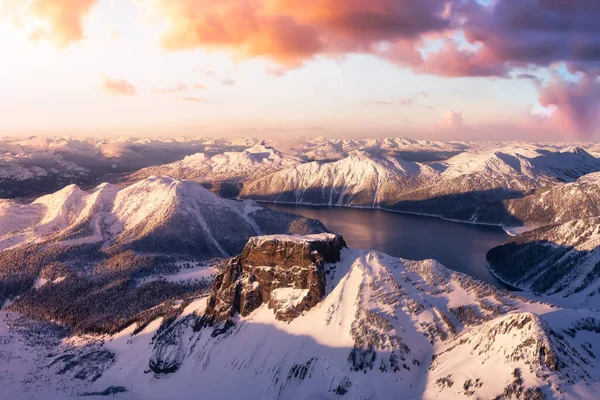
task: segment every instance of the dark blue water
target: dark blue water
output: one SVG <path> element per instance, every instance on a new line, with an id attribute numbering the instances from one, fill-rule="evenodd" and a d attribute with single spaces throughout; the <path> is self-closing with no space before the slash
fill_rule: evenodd
<path id="1" fill-rule="evenodd" d="M 332 231 L 343 235 L 349 247 L 357 249 L 371 249 L 380 251 L 393 256 L 414 260 L 434 258 L 450 269 L 466 273 L 477 278 L 500 287 L 507 288 L 490 273 L 485 262 L 485 257 L 488 250 L 505 242 L 509 237 L 500 227 L 466 224 L 448 221 L 432 217 L 395 213 L 381 210 L 305 206 L 301 205 L 287 205 L 262 203 L 262 205 L 271 209 L 297 214 L 319 220 Z"/>

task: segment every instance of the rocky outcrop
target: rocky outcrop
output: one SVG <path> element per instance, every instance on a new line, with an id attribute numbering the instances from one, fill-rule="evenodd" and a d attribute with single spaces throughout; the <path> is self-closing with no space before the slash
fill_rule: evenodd
<path id="1" fill-rule="evenodd" d="M 208 303 L 206 315 L 216 321 L 226 321 L 238 313 L 245 316 L 264 304 L 275 311 L 276 317 L 281 320 L 289 321 L 318 304 L 325 294 L 325 276 L 324 263 L 339 261 L 341 251 L 346 245 L 342 236 L 333 234 L 319 234 L 303 236 L 282 235 L 264 236 L 251 238 L 244 248 L 242 254 L 232 259 L 221 273 L 216 276 Z"/>

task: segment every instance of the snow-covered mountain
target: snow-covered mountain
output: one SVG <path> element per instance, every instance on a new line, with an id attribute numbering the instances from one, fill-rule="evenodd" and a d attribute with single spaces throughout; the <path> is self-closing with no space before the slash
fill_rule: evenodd
<path id="1" fill-rule="evenodd" d="M 152 176 L 167 176 L 185 180 L 189 180 L 201 183 L 209 187 L 217 186 L 217 191 L 226 194 L 236 196 L 241 182 L 254 179 L 282 169 L 292 167 L 299 163 L 298 158 L 285 155 L 271 147 L 262 144 L 258 144 L 240 151 L 228 151 L 212 155 L 204 153 L 197 153 L 186 157 L 182 160 L 169 164 L 145 168 L 125 177 L 126 182 L 134 182 Z M 230 185 L 224 187 L 225 183 Z"/>
<path id="2" fill-rule="evenodd" d="M 523 180 L 527 178 L 539 186 L 556 181 L 572 181 L 584 175 L 597 170 L 600 164 L 600 160 L 588 153 L 580 147 L 571 146 L 558 150 L 551 150 L 533 145 L 526 146 L 508 144 L 496 149 L 485 150 L 481 151 L 474 150 L 462 153 L 448 160 L 444 164 L 447 168 L 442 175 L 448 178 L 452 178 L 475 174 L 484 174 L 489 177 L 508 176 L 516 176 Z"/>
<path id="3" fill-rule="evenodd" d="M 556 303 L 583 305 L 596 308 L 600 305 L 598 298 L 600 294 L 600 217 L 574 220 L 560 225 L 550 225 L 519 235 L 503 245 L 490 250 L 487 255 L 488 263 L 492 272 L 502 280 L 520 289 L 551 296 Z"/>
<path id="4" fill-rule="evenodd" d="M 576 181 L 553 186 L 542 189 L 531 195 L 523 198 L 507 201 L 506 208 L 511 215 L 526 225 L 535 226 L 558 224 L 573 220 L 600 216 L 600 173 L 591 173 L 581 177 Z"/>
<path id="5" fill-rule="evenodd" d="M 436 171 L 428 166 L 391 157 L 374 157 L 362 152 L 357 152 L 341 160 L 324 163 L 316 162 L 306 163 L 270 175 L 245 184 L 241 193 L 241 197 L 277 202 L 332 205 L 343 206 L 361 206 L 376 207 L 390 204 L 403 193 L 414 189 L 436 176 Z"/>
<path id="6" fill-rule="evenodd" d="M 166 178 L 152 177 L 123 189 L 105 183 L 88 192 L 72 185 L 50 195 L 42 196 L 28 205 L 6 200 L 0 202 L 0 305 L 19 297 L 31 314 L 42 317 L 54 313 L 53 320 L 71 323 L 72 327 L 102 331 L 119 324 L 150 307 L 161 303 L 171 296 L 195 292 L 203 287 L 202 281 L 186 286 L 155 284 L 146 289 L 140 289 L 135 282 L 149 275 L 160 273 L 175 274 L 185 265 L 195 265 L 208 259 L 229 257 L 240 252 L 250 237 L 262 234 L 290 233 L 305 234 L 325 232 L 326 228 L 320 222 L 295 215 L 267 210 L 252 201 L 227 200 L 216 196 L 197 183 Z M 87 292 L 98 296 L 92 301 L 104 303 L 103 308 L 96 310 L 95 316 L 80 323 L 72 314 L 87 313 Z M 39 291 L 30 291 L 41 280 L 48 282 L 57 280 L 59 285 L 43 285 L 45 293 L 38 298 Z M 52 297 L 58 310 L 49 311 L 44 302 Z M 124 299 L 130 296 L 133 307 L 125 303 L 115 304 L 120 295 Z M 77 300 L 70 304 L 63 304 L 61 299 L 73 298 Z M 158 295 L 150 297 L 143 290 L 158 291 Z"/>
<path id="7" fill-rule="evenodd" d="M 586 174 L 600 171 L 600 160 L 579 148 L 575 147 L 558 150 L 550 150 L 533 146 L 504 145 L 498 148 L 466 151 L 444 161 L 424 163 L 404 160 L 396 157 L 376 156 L 363 152 L 358 152 L 338 161 L 305 163 L 270 175 L 245 184 L 240 197 L 267 201 L 345 206 L 380 207 L 396 210 L 430 214 L 474 222 L 514 224 L 516 220 L 507 213 L 501 201 L 508 199 L 523 197 L 541 188 L 572 181 Z"/>
<path id="8" fill-rule="evenodd" d="M 102 184 L 88 192 L 72 184 L 55 193 L 41 197 L 28 204 L 21 204 L 11 200 L 1 200 L 0 205 L 0 249 L 51 241 L 75 244 L 100 242 L 106 245 L 115 244 L 126 246 L 134 243 L 136 248 L 148 251 L 167 250 L 170 245 L 173 250 L 203 254 L 207 257 L 220 256 L 230 256 L 240 251 L 249 237 L 262 233 L 275 233 L 279 230 L 273 224 L 279 223 L 280 227 L 295 227 L 299 230 L 293 233 L 309 233 L 313 229 L 322 229 L 317 222 L 264 209 L 254 202 L 222 199 L 195 182 L 177 180 L 170 178 L 150 177 L 123 189 L 110 184 Z M 279 232 L 287 233 L 290 229 L 283 229 Z M 302 223 L 307 225 L 302 232 Z"/>
<path id="9" fill-rule="evenodd" d="M 4 323 L 0 329 L 0 368 L 9 372 L 0 375 L 4 393 L 14 398 L 63 398 L 67 395 L 114 394 L 123 399 L 194 398 L 200 393 L 208 398 L 325 399 L 404 398 L 408 399 L 463 398 L 535 399 L 566 398 L 594 399 L 600 385 L 597 344 L 599 340 L 600 312 L 592 310 L 570 309 L 537 302 L 496 288 L 447 269 L 433 260 L 415 262 L 394 258 L 378 252 L 345 249 L 338 253 L 339 261 L 333 257 L 339 251 L 334 234 L 308 237 L 279 236 L 251 239 L 240 258 L 233 259 L 217 274 L 211 294 L 182 304 L 172 303 L 170 317 L 153 319 L 140 326 L 137 322 L 112 335 L 69 335 L 59 329 L 3 312 Z M 324 290 L 317 302 L 304 300 L 314 286 L 322 283 Z M 229 318 L 215 318 L 209 309 L 220 300 L 219 310 L 230 308 Z M 305 272 L 290 275 L 286 262 Z M 282 318 L 281 310 L 296 309 Z M 6 368 L 18 361 L 22 368 Z M 243 311 L 249 301 L 253 307 Z"/>
<path id="10" fill-rule="evenodd" d="M 441 161 L 469 149 L 472 144 L 463 142 L 445 142 L 392 137 L 384 138 L 360 139 L 331 139 L 320 137 L 321 138 L 308 139 L 292 147 L 290 153 L 297 154 L 308 161 L 335 161 L 346 157 L 357 151 L 363 152 L 375 156 L 384 156 L 399 157 L 409 161 Z"/>
<path id="11" fill-rule="evenodd" d="M 405 195 L 395 204 L 390 207 L 397 210 L 426 213 L 464 221 L 510 225 L 520 224 L 519 220 L 508 212 L 503 201 L 522 197 L 541 189 L 573 181 L 586 174 L 600 170 L 600 160 L 579 148 L 574 147 L 558 150 L 549 150 L 530 145 L 504 145 L 503 147 L 481 150 L 473 150 L 462 153 L 444 162 L 429 165 L 443 171 L 431 185 L 423 186 Z"/>

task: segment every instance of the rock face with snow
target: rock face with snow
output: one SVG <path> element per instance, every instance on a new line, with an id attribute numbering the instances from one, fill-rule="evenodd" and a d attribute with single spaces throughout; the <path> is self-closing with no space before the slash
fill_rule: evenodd
<path id="1" fill-rule="evenodd" d="M 233 258 L 222 272 L 216 276 L 208 302 L 207 317 L 217 321 L 224 321 L 233 317 L 238 313 L 245 317 L 263 304 L 274 310 L 277 319 L 289 321 L 316 305 L 325 294 L 325 281 L 324 262 L 339 262 L 340 253 L 346 244 L 341 236 L 332 234 L 323 234 L 302 237 L 281 235 L 252 238 L 245 247 L 241 255 Z"/>

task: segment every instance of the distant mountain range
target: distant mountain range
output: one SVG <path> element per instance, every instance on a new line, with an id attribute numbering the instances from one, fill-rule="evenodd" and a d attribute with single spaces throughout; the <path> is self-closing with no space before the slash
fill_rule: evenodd
<path id="1" fill-rule="evenodd" d="M 126 176 L 123 181 L 132 183 L 150 176 L 169 176 L 185 180 L 190 180 L 201 183 L 215 192 L 228 197 L 236 197 L 239 193 L 242 182 L 258 178 L 276 171 L 297 165 L 301 160 L 293 156 L 287 156 L 271 147 L 262 144 L 258 144 L 241 151 L 228 151 L 212 155 L 204 153 L 199 153 L 187 156 L 182 160 L 173 163 L 145 168 Z"/>
<path id="2" fill-rule="evenodd" d="M 509 199 L 520 198 L 533 193 L 537 190 L 573 181 L 584 175 L 600 170 L 600 160 L 580 148 L 574 147 L 556 151 L 533 147 L 519 147 L 514 144 L 488 150 L 469 150 L 444 161 L 423 163 L 403 160 L 397 157 L 377 156 L 359 152 L 337 161 L 304 163 L 246 183 L 240 197 L 272 202 L 343 206 L 370 207 L 427 214 L 472 222 L 518 225 L 523 215 L 512 215 L 503 202 Z"/>
<path id="3" fill-rule="evenodd" d="M 523 198 L 553 189 L 560 190 L 561 183 L 570 183 L 587 174 L 600 171 L 600 160 L 594 156 L 600 149 L 596 144 L 583 143 L 579 146 L 551 143 L 504 143 L 442 142 L 396 138 L 374 139 L 311 139 L 281 151 L 277 150 L 278 143 L 254 139 L 173 138 L 149 139 L 114 138 L 102 140 L 89 139 L 33 138 L 0 140 L 0 150 L 5 151 L 0 166 L 0 197 L 12 198 L 29 197 L 52 192 L 72 183 L 90 190 L 103 180 L 125 187 L 153 175 L 193 181 L 224 197 L 241 197 L 264 201 L 343 206 L 370 207 L 434 215 L 463 221 L 513 226 L 546 224 L 551 213 L 541 218 L 540 210 L 529 212 L 528 200 Z"/>
<path id="4" fill-rule="evenodd" d="M 46 137 L 0 138 L 0 198 L 11 198 L 26 197 L 31 199 L 43 194 L 51 193 L 70 184 L 75 184 L 88 188 L 93 187 L 102 182 L 108 181 L 117 182 L 121 175 L 130 173 L 145 167 L 177 161 L 186 156 L 201 152 L 208 154 L 214 154 L 226 151 L 241 151 L 260 142 L 256 139 L 181 138 L 174 137 L 156 138 L 140 138 L 115 137 L 98 139 Z"/>
<path id="5" fill-rule="evenodd" d="M 84 140 L 30 138 L 0 141 L 6 160 L 0 164 L 5 194 L 51 192 L 33 199 L 0 199 L 0 385 L 6 398 L 23 399 L 115 396 L 124 399 L 195 398 L 200 394 L 208 398 L 324 399 L 351 398 L 460 398 L 505 399 L 596 398 L 600 385 L 600 296 L 600 160 L 597 145 L 565 146 L 560 144 L 427 142 L 402 139 L 342 140 L 313 139 L 281 152 L 267 142 L 246 139 Z M 434 260 L 408 261 L 374 251 L 349 249 L 341 236 L 330 232 L 319 221 L 266 209 L 254 200 L 335 206 L 378 208 L 434 215 L 464 221 L 517 227 L 523 232 L 487 254 L 488 267 L 498 278 L 522 292 L 507 292 L 446 268 Z M 123 163 L 119 174 L 105 174 L 108 160 Z M 111 177 L 114 183 L 91 184 L 98 177 Z M 48 188 L 70 181 L 55 192 Z M 19 193 L 17 181 L 28 189 Z M 71 183 L 83 179 L 83 188 Z"/>

